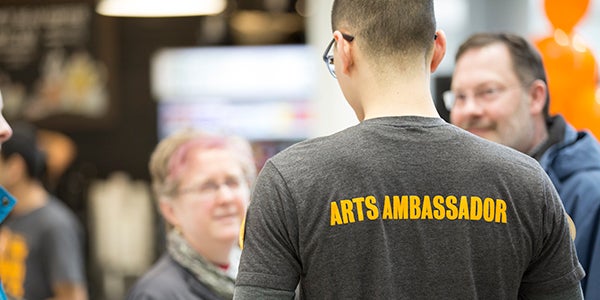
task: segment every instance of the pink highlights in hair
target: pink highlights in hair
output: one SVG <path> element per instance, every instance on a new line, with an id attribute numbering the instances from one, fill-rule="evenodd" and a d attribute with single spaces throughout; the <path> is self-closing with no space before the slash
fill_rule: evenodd
<path id="1" fill-rule="evenodd" d="M 173 152 L 167 164 L 168 172 L 166 180 L 172 183 L 177 183 L 180 175 L 187 165 L 188 157 L 189 153 L 195 150 L 207 150 L 220 149 L 230 151 L 239 161 L 241 167 L 247 180 L 252 181 L 256 173 L 256 167 L 254 163 L 253 153 L 249 143 L 240 138 L 233 136 L 227 136 L 215 135 L 200 131 L 197 135 L 179 145 Z"/>
<path id="2" fill-rule="evenodd" d="M 179 146 L 174 152 L 169 160 L 168 167 L 169 172 L 168 179 L 173 180 L 179 177 L 179 175 L 186 166 L 187 156 L 191 151 L 198 148 L 207 150 L 210 149 L 226 149 L 227 145 L 226 140 L 222 138 L 206 135 L 200 135 L 198 137 L 188 141 Z"/>

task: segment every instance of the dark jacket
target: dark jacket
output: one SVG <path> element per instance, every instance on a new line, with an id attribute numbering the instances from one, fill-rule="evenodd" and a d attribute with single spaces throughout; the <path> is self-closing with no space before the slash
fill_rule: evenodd
<path id="1" fill-rule="evenodd" d="M 195 278 L 193 274 L 175 261 L 165 252 L 153 267 L 138 280 L 127 296 L 127 300 L 190 300 L 194 299 L 209 300 L 223 300 L 210 290 L 203 284 Z"/>
<path id="2" fill-rule="evenodd" d="M 549 131 L 551 135 L 562 127 L 562 139 L 548 148 L 538 160 L 550 177 L 560 195 L 566 210 L 573 220 L 576 227 L 576 235 L 575 244 L 579 260 L 587 275 L 582 281 L 582 287 L 586 299 L 600 299 L 600 145 L 593 135 L 584 131 L 577 131 L 565 122 L 562 117 L 557 116 L 550 121 Z"/>

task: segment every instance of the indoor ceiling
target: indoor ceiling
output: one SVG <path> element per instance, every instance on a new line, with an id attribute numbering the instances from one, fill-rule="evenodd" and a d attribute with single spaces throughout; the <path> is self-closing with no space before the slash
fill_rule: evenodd
<path id="1" fill-rule="evenodd" d="M 234 2 L 231 2 L 230 15 L 228 19 L 233 40 L 235 44 L 272 44 L 300 42 L 304 41 L 305 14 L 306 0 L 238 0 Z"/>

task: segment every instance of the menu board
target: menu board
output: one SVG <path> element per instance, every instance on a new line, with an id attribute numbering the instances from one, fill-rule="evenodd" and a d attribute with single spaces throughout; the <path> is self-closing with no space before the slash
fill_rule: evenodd
<path id="1" fill-rule="evenodd" d="M 38 1 L 40 3 L 20 2 L 9 4 L 0 4 L 0 88 L 4 101 L 4 115 L 9 119 L 23 119 L 34 122 L 59 115 L 63 116 L 68 115 L 94 119 L 103 118 L 109 109 L 109 98 L 107 86 L 107 70 L 103 63 L 96 58 L 92 50 L 92 39 L 94 32 L 94 6 L 89 2 Z"/>

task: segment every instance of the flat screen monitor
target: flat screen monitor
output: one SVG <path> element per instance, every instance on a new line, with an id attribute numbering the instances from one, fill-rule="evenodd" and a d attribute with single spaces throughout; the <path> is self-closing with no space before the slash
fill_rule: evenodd
<path id="1" fill-rule="evenodd" d="M 310 100 L 316 88 L 316 65 L 319 61 L 319 56 L 309 45 L 278 45 L 274 46 L 245 46 L 174 48 L 161 50 L 153 58 L 151 69 L 152 93 L 158 104 L 158 125 L 159 139 L 182 127 L 192 127 L 237 134 L 256 141 L 291 140 L 296 141 L 308 138 L 312 114 Z"/>

